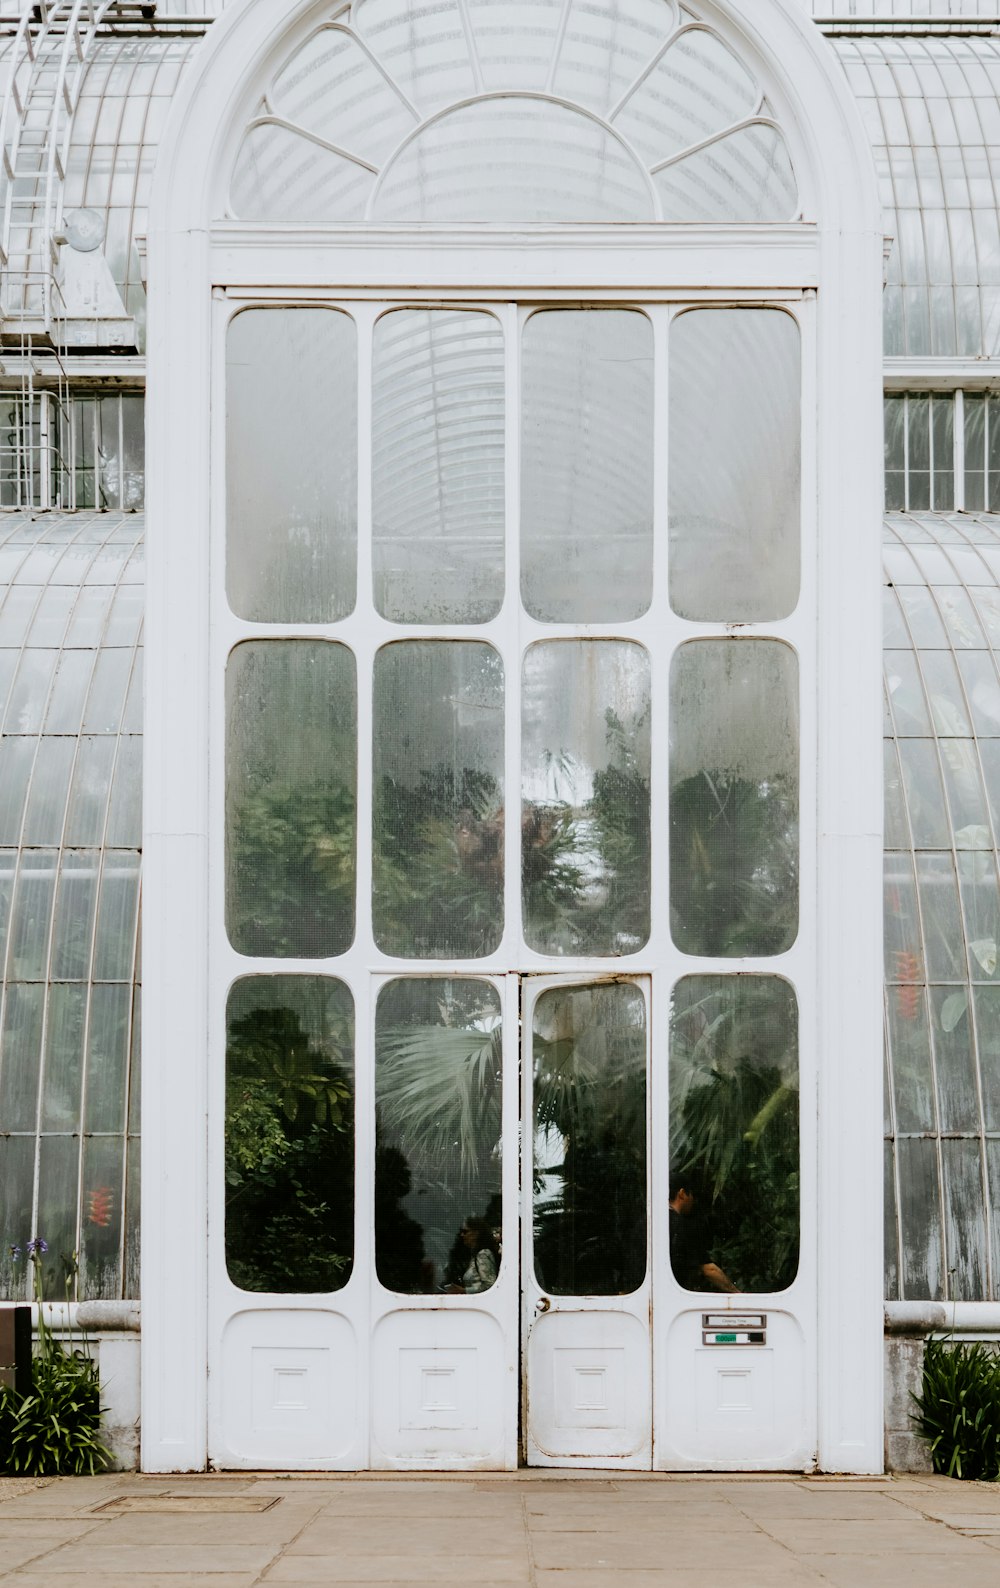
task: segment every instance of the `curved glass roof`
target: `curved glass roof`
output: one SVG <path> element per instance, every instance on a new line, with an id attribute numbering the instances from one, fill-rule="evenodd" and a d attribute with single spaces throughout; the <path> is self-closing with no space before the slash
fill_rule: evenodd
<path id="1" fill-rule="evenodd" d="M 894 238 L 884 299 L 884 348 L 887 355 L 973 357 L 996 354 L 1000 345 L 1000 39 L 975 35 L 967 37 L 839 37 L 834 44 L 856 96 L 873 145 L 885 215 L 885 231 Z"/>
<path id="2" fill-rule="evenodd" d="M 24 1289 L 24 1264 L 12 1263 L 9 1247 L 38 1233 L 64 1262 L 65 1279 L 87 1297 L 133 1296 L 138 1284 L 138 1084 L 139 876 L 141 829 L 143 518 L 136 514 L 48 514 L 36 520 L 19 513 L 0 516 L 0 1170 L 0 1296 Z"/>
<path id="3" fill-rule="evenodd" d="M 1000 1224 L 994 1211 L 1000 1197 L 1000 803 L 1000 515 L 890 514 L 885 520 L 885 789 L 886 1279 L 889 1298 L 995 1299 L 1000 1293 Z"/>

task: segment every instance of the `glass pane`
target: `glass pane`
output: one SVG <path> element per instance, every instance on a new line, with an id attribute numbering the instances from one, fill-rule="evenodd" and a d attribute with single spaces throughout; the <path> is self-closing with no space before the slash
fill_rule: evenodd
<path id="1" fill-rule="evenodd" d="M 65 850 L 60 861 L 59 885 L 56 900 L 51 967 L 51 976 L 61 980 L 86 980 L 90 973 L 93 929 L 101 855 L 99 850 Z"/>
<path id="2" fill-rule="evenodd" d="M 753 77 L 722 42 L 704 28 L 684 31 L 659 59 L 614 118 L 614 125 L 629 139 L 648 163 L 655 164 L 753 114 L 760 95 Z"/>
<path id="3" fill-rule="evenodd" d="M 650 222 L 656 220 L 655 203 L 649 177 L 626 146 L 599 122 L 569 107 L 543 100 L 510 95 L 456 107 L 429 124 L 397 153 L 384 170 L 370 203 L 370 217 L 375 223 L 548 222 Z M 318 218 L 314 204 L 304 218 Z"/>
<path id="4" fill-rule="evenodd" d="M 929 976 L 932 981 L 958 981 L 966 979 L 966 967 L 954 861 L 951 854 L 917 853 L 916 863 Z"/>
<path id="5" fill-rule="evenodd" d="M 498 1276 L 502 1228 L 501 1165 L 502 1036 L 500 995 L 487 982 L 423 978 L 393 981 L 380 991 L 376 1015 L 376 1084 L 375 1239 L 377 1276 L 386 1289 L 403 1293 L 477 1294 L 491 1287 Z"/>
<path id="6" fill-rule="evenodd" d="M 18 981 L 45 981 L 47 974 L 47 961 L 56 870 L 57 851 L 53 850 L 22 850 L 11 919 L 7 969 L 7 978 Z"/>
<path id="7" fill-rule="evenodd" d="M 73 1284 L 78 1246 L 77 1202 L 80 1170 L 79 1160 L 80 1146 L 78 1138 L 55 1136 L 41 1136 L 39 1146 L 38 1208 L 35 1234 L 47 1242 L 49 1250 L 42 1266 L 43 1287 L 46 1297 L 58 1301 L 73 1299 Z"/>
<path id="8" fill-rule="evenodd" d="M 786 1289 L 796 1277 L 799 1253 L 799 1087 L 797 1003 L 792 985 L 775 976 L 686 976 L 674 986 L 670 1031 L 670 1255 L 675 1280 L 686 1290 L 770 1292 Z"/>
<path id="9" fill-rule="evenodd" d="M 229 324 L 227 342 L 227 592 L 232 611 L 245 619 L 278 622 L 330 622 L 347 616 L 355 605 L 357 521 L 356 439 L 356 333 L 354 323 L 344 314 L 318 309 L 283 308 L 245 310 Z"/>
<path id="10" fill-rule="evenodd" d="M 460 0 L 356 0 L 352 18 L 359 33 L 424 115 L 474 92 L 475 84 Z"/>
<path id="11" fill-rule="evenodd" d="M 532 314 L 523 331 L 521 538 L 521 592 L 526 611 L 544 622 L 609 622 L 636 618 L 648 609 L 651 596 L 653 543 L 653 346 L 651 325 L 644 315 L 630 310 L 555 310 Z"/>
<path id="12" fill-rule="evenodd" d="M 9 982 L 6 989 L 0 1038 L 0 1116 L 5 1131 L 32 1131 L 36 1129 L 43 1021 L 44 985 Z"/>
<path id="13" fill-rule="evenodd" d="M 796 606 L 799 587 L 800 448 L 800 335 L 792 317 L 775 310 L 696 310 L 679 316 L 670 329 L 669 470 L 670 600 L 679 616 L 696 620 L 756 621 L 786 617 Z"/>
<path id="14" fill-rule="evenodd" d="M 539 1287 L 554 1294 L 588 1296 L 629 1294 L 639 1288 L 646 1275 L 646 1004 L 639 987 L 620 982 L 544 991 L 536 1000 L 533 1019 L 533 1188 L 532 1195 L 534 1268 Z"/>
<path id="15" fill-rule="evenodd" d="M 884 397 L 884 455 L 885 477 L 885 510 L 903 510 L 905 506 L 905 467 L 904 434 L 905 404 L 903 395 L 892 394 Z"/>
<path id="16" fill-rule="evenodd" d="M 408 641 L 386 646 L 376 654 L 374 674 L 374 746 L 373 925 L 376 941 L 384 952 L 409 957 L 480 957 L 496 950 L 503 935 L 504 801 L 504 677 L 502 660 L 491 646 L 472 642 Z"/>
<path id="17" fill-rule="evenodd" d="M 712 640 L 685 643 L 675 653 L 671 668 L 670 831 L 671 926 L 674 943 L 686 953 L 733 957 L 784 952 L 796 938 L 798 918 L 798 691 L 796 655 L 789 647 L 771 640 Z"/>
<path id="18" fill-rule="evenodd" d="M 380 317 L 373 333 L 373 558 L 376 607 L 389 620 L 419 623 L 477 623 L 496 617 L 504 597 L 504 346 L 500 323 L 489 314 L 401 309 Z"/>
<path id="19" fill-rule="evenodd" d="M 885 989 L 888 1009 L 887 1057 L 890 1063 L 896 1128 L 901 1131 L 932 1131 L 937 1124 L 925 988 L 914 981 L 902 981 Z"/>
<path id="20" fill-rule="evenodd" d="M 931 417 L 933 456 L 933 509 L 940 511 L 954 510 L 954 397 L 949 394 L 931 396 Z"/>
<path id="21" fill-rule="evenodd" d="M 973 991 L 980 1069 L 983 1091 L 984 1124 L 987 1131 L 1000 1132 L 1000 1066 L 997 1062 L 997 1056 L 1000 1052 L 1000 986 L 975 986 Z M 1000 1152 L 1000 1142 L 996 1148 Z"/>
<path id="22" fill-rule="evenodd" d="M 939 1299 L 943 1293 L 942 1214 L 938 1173 L 937 1144 L 933 1139 L 901 1139 L 897 1143 L 897 1168 L 899 1180 L 899 1210 L 901 1233 L 901 1294 L 908 1299 Z"/>
<path id="23" fill-rule="evenodd" d="M 529 647 L 524 661 L 522 705 L 522 898 L 525 940 L 538 953 L 616 955 L 637 952 L 648 939 L 650 907 L 650 674 L 648 654 L 643 647 L 626 641 L 548 641 Z"/>
<path id="24" fill-rule="evenodd" d="M 886 1299 L 893 1300 L 900 1299 L 899 1276 L 898 1228 L 895 1189 L 895 1178 L 893 1144 L 887 1141 L 885 1145 L 883 1182 L 884 1192 L 883 1201 L 885 1288 Z"/>
<path id="25" fill-rule="evenodd" d="M 243 1291 L 279 1293 L 312 1293 L 339 1290 L 349 1281 L 353 1261 L 354 1221 L 354 1009 L 350 990 L 336 978 L 278 975 L 241 978 L 230 989 L 227 1011 L 226 1112 L 226 1260 L 230 1280 Z"/>
<path id="26" fill-rule="evenodd" d="M 914 844 L 918 849 L 950 847 L 951 830 L 943 799 L 940 770 L 935 742 L 931 740 L 899 739 L 898 746 L 902 767 L 905 798 Z"/>
<path id="27" fill-rule="evenodd" d="M 782 134 L 773 127 L 757 124 L 738 130 L 656 172 L 653 179 L 660 199 L 662 219 L 667 222 L 711 223 L 715 222 L 758 223 L 792 220 L 798 207 L 796 182 Z"/>
<path id="28" fill-rule="evenodd" d="M 626 4 L 594 5 L 592 0 L 568 0 L 568 4 L 559 6 L 564 22 L 552 84 L 553 93 L 582 102 L 604 115 L 611 110 L 652 59 L 677 24 L 675 7 L 660 0 L 626 0 Z M 524 32 L 529 15 L 533 27 L 536 4 L 527 9 L 521 0 L 519 6 L 510 8 L 518 18 L 515 27 Z M 496 0 L 473 0 L 485 13 L 498 9 Z"/>
<path id="29" fill-rule="evenodd" d="M 986 1218 L 980 1144 L 973 1140 L 942 1140 L 941 1145 L 945 1216 L 944 1227 L 947 1261 L 949 1299 L 965 1301 L 982 1301 L 986 1296 Z"/>
<path id="30" fill-rule="evenodd" d="M 68 789 L 76 752 L 76 742 L 68 737 L 42 737 L 38 743 L 38 753 L 33 770 L 22 838 L 23 844 L 59 844 L 65 822 Z"/>
<path id="31" fill-rule="evenodd" d="M 334 145 L 378 165 L 415 125 L 415 118 L 354 37 L 337 27 L 322 27 L 295 53 L 274 80 L 269 100 L 276 112 Z"/>
<path id="32" fill-rule="evenodd" d="M 75 1133 L 81 1129 L 82 1082 L 86 1023 L 87 988 L 82 984 L 71 985 L 56 983 L 50 986 L 45 1041 L 45 1067 L 42 1100 L 41 1127 L 43 1131 Z"/>
<path id="33" fill-rule="evenodd" d="M 227 928 L 233 948 L 248 954 L 314 958 L 345 952 L 354 936 L 357 719 L 355 661 L 346 647 L 319 641 L 248 641 L 232 651 L 227 672 L 226 873 Z"/>
<path id="34" fill-rule="evenodd" d="M 122 1136 L 88 1137 L 84 1142 L 78 1284 L 82 1295 L 90 1299 L 117 1299 L 121 1293 L 121 1247 L 124 1164 L 126 1145 Z"/>
<path id="35" fill-rule="evenodd" d="M 0 1246 L 0 1296 L 4 1299 L 24 1299 L 30 1296 L 30 1265 L 24 1258 L 24 1248 L 33 1235 L 31 1223 L 34 1174 L 35 1136 L 0 1135 L 0 1229 L 4 1231 Z"/>
<path id="36" fill-rule="evenodd" d="M 965 503 L 967 511 L 982 511 L 985 505 L 985 396 L 981 394 L 965 393 L 963 403 L 964 419 L 965 471 Z"/>
<path id="37" fill-rule="evenodd" d="M 122 851 L 106 850 L 104 857 L 97 925 L 93 976 L 98 981 L 131 981 L 135 957 L 140 864 L 138 855 Z"/>
<path id="38" fill-rule="evenodd" d="M 231 209 L 239 219 L 327 224 L 363 220 L 375 178 L 370 170 L 283 126 L 267 121 L 252 126 L 245 136 L 234 169 L 231 187 Z"/>
<path id="39" fill-rule="evenodd" d="M 121 1132 L 125 1129 L 126 1081 L 132 1005 L 132 985 L 97 985 L 92 988 L 88 1041 L 84 1120 L 86 1130 L 94 1132 Z"/>

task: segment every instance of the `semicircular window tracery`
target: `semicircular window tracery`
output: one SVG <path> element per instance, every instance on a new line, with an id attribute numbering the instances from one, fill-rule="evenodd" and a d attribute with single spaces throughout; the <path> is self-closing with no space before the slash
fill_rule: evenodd
<path id="1" fill-rule="evenodd" d="M 784 136 L 755 76 L 710 26 L 669 0 L 434 0 L 354 0 L 338 9 L 279 65 L 243 134 L 231 180 L 229 212 L 236 219 L 271 222 L 613 222 L 756 223 L 790 221 L 798 212 L 797 186 Z"/>

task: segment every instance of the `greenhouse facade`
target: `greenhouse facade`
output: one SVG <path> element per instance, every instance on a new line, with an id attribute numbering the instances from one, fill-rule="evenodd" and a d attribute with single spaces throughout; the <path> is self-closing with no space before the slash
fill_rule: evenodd
<path id="1" fill-rule="evenodd" d="M 97 1339 L 116 1455 L 150 1470 L 580 1468 L 875 1471 L 922 1462 L 905 1407 L 930 1333 L 1000 1334 L 1000 283 L 1000 12 L 980 0 L 322 0 L 144 3 L 56 0 L 0 19 L 0 1301 L 43 1297 Z"/>

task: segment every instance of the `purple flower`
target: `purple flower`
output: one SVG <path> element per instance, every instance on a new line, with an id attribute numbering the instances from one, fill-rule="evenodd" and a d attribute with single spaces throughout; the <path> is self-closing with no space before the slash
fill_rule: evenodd
<path id="1" fill-rule="evenodd" d="M 45 1254 L 48 1250 L 48 1246 L 46 1241 L 40 1237 L 36 1237 L 28 1242 L 26 1249 L 29 1256 L 33 1256 Z"/>
<path id="2" fill-rule="evenodd" d="M 20 1245 L 16 1244 L 12 1244 L 9 1248 L 9 1256 L 15 1261 L 20 1259 L 22 1252 Z"/>

